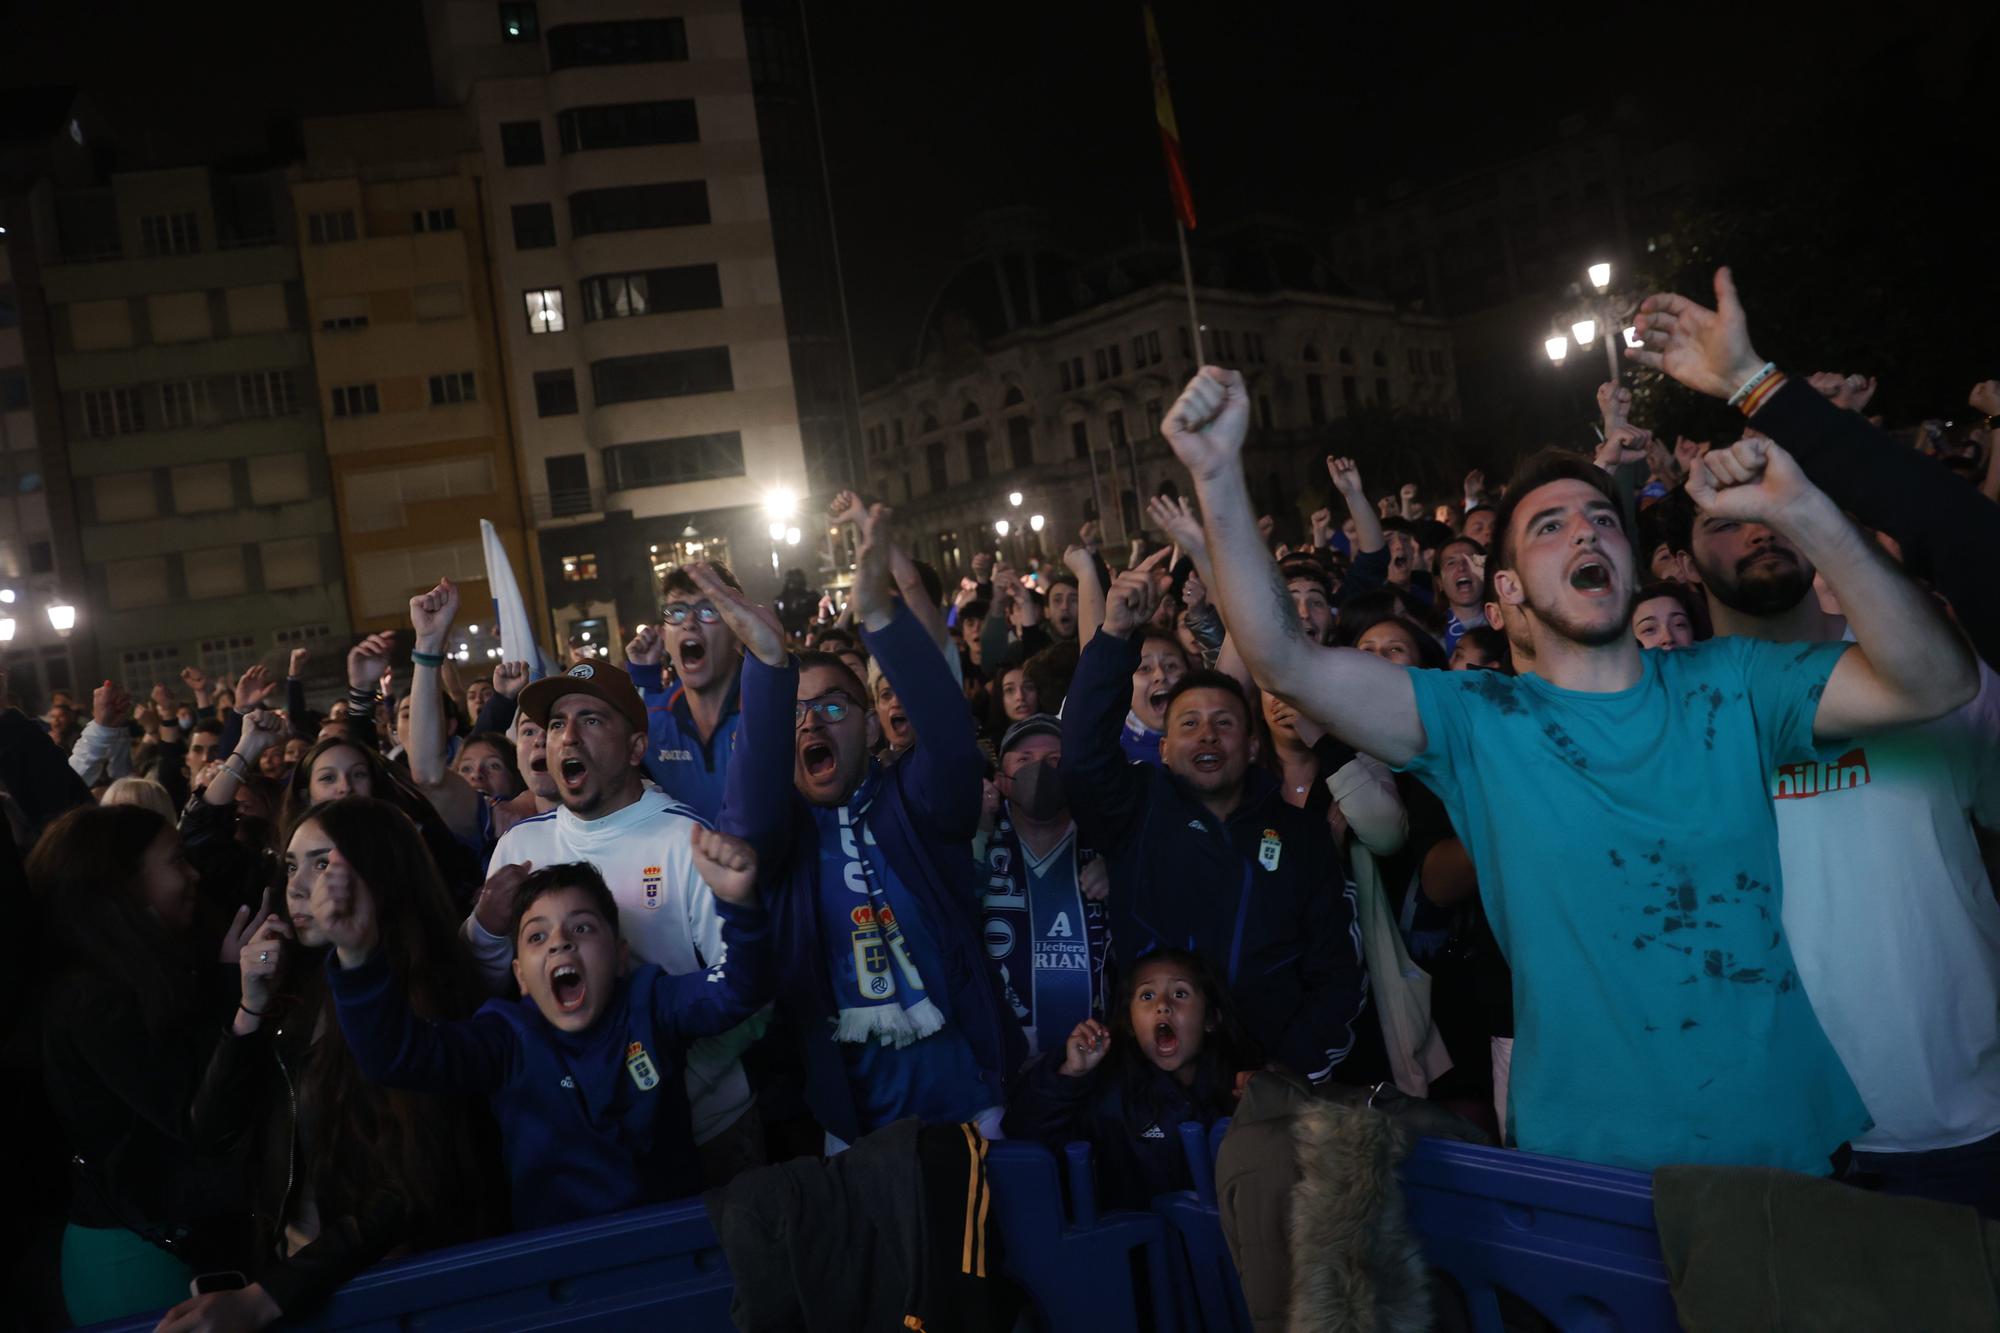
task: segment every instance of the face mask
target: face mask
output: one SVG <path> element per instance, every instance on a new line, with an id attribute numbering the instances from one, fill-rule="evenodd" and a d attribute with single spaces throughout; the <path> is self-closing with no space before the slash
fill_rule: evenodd
<path id="1" fill-rule="evenodd" d="M 193 723 L 194 719 L 191 713 L 183 712 L 177 715 L 179 724 L 183 729 L 191 728 Z"/>
<path id="2" fill-rule="evenodd" d="M 1010 802 L 1024 818 L 1040 822 L 1051 820 L 1067 809 L 1068 802 L 1057 760 L 1051 759 L 1025 768 L 1012 778 Z"/>

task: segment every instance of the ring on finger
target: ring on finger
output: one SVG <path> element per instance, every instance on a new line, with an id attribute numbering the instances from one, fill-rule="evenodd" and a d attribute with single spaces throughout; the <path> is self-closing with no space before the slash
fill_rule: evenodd
<path id="1" fill-rule="evenodd" d="M 270 954 L 268 950 L 258 952 L 258 962 L 262 963 L 270 961 Z"/>

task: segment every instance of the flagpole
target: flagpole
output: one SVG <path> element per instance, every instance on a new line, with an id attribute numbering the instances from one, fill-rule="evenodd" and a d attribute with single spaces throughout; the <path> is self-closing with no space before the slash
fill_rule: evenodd
<path id="1" fill-rule="evenodd" d="M 1176 229 L 1184 281 L 1184 287 L 1190 319 L 1190 326 L 1197 366 L 1206 364 L 1206 360 L 1202 330 L 1197 308 L 1186 227 L 1177 216 Z"/>

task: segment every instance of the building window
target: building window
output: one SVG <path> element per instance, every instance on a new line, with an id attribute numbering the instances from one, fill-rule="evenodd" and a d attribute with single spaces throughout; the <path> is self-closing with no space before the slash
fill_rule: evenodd
<path id="1" fill-rule="evenodd" d="M 985 480 L 990 474 L 987 434 L 983 431 L 973 430 L 966 433 L 964 443 L 968 465 L 969 478 L 974 481 Z"/>
<path id="2" fill-rule="evenodd" d="M 1080 420 L 1072 423 L 1071 433 L 1073 456 L 1079 459 L 1089 457 L 1091 450 L 1087 422 Z"/>
<path id="3" fill-rule="evenodd" d="M 537 413 L 541 417 L 575 414 L 579 409 L 574 373 L 570 368 L 560 370 L 535 372 L 533 379 Z"/>
<path id="4" fill-rule="evenodd" d="M 476 401 L 475 375 L 471 370 L 427 377 L 431 406 L 452 405 Z"/>
<path id="5" fill-rule="evenodd" d="M 563 25 L 550 30 L 547 41 L 549 69 L 555 71 L 575 66 L 683 61 L 689 59 L 684 20 L 679 18 L 612 21 Z"/>
<path id="6" fill-rule="evenodd" d="M 1378 377 L 1375 381 L 1375 405 L 1382 407 L 1389 407 L 1392 402 L 1389 379 Z"/>
<path id="7" fill-rule="evenodd" d="M 0 410 L 8 411 L 24 409 L 29 406 L 29 391 L 28 380 L 25 373 L 11 371 L 0 373 Z"/>
<path id="8" fill-rule="evenodd" d="M 695 102 L 691 98 L 660 101 L 602 105 L 565 110 L 557 115 L 559 140 L 563 153 L 616 148 L 699 142 L 700 136 Z"/>
<path id="9" fill-rule="evenodd" d="M 164 681 L 175 676 L 185 660 L 177 644 L 127 650 L 120 654 L 121 680 L 134 682 Z"/>
<path id="10" fill-rule="evenodd" d="M 1445 373 L 1444 368 L 1444 356 L 1441 349 L 1431 349 L 1429 353 L 1429 362 L 1431 371 L 1434 375 L 1441 376 Z"/>
<path id="11" fill-rule="evenodd" d="M 607 490 L 624 490 L 746 475 L 741 434 L 731 431 L 712 434 L 665 439 L 606 447 L 603 451 Z"/>
<path id="12" fill-rule="evenodd" d="M 723 305 L 717 265 L 701 264 L 621 274 L 600 275 L 584 279 L 580 286 L 584 321 L 688 310 L 719 308 Z"/>
<path id="13" fill-rule="evenodd" d="M 1214 335 L 1221 358 L 1225 362 L 1235 361 L 1234 334 L 1227 330 L 1218 330 Z"/>
<path id="14" fill-rule="evenodd" d="M 1148 399 L 1144 406 L 1145 417 L 1143 423 L 1145 434 L 1142 438 L 1152 438 L 1158 433 L 1163 417 L 1161 399 Z"/>
<path id="15" fill-rule="evenodd" d="M 163 383 L 159 386 L 161 405 L 161 423 L 163 428 L 173 429 L 194 427 L 207 415 L 206 382 L 197 380 L 183 380 Z"/>
<path id="16" fill-rule="evenodd" d="M 321 331 L 330 333 L 361 330 L 368 327 L 369 320 L 367 314 L 350 314 L 321 319 L 320 324 Z"/>
<path id="17" fill-rule="evenodd" d="M 518 43 L 535 42 L 539 33 L 538 17 L 536 4 L 531 2 L 503 2 L 498 5 L 502 43 Z"/>
<path id="18" fill-rule="evenodd" d="M 579 582 L 595 580 L 598 576 L 597 557 L 592 553 L 581 553 L 562 556 L 561 561 L 564 582 Z"/>
<path id="19" fill-rule="evenodd" d="M 355 215 L 353 211 L 344 209 L 314 213 L 308 216 L 308 239 L 310 244 L 325 244 L 354 241 L 357 237 Z"/>
<path id="20" fill-rule="evenodd" d="M 1107 414 L 1107 427 L 1110 446 L 1114 450 L 1127 444 L 1128 440 L 1124 414 L 1119 410 L 1113 410 Z"/>
<path id="21" fill-rule="evenodd" d="M 1135 368 L 1141 368 L 1147 364 L 1145 342 L 1143 335 L 1135 335 L 1132 341 L 1132 361 Z"/>
<path id="22" fill-rule="evenodd" d="M 199 653 L 203 671 L 211 676 L 233 680 L 261 657 L 261 650 L 254 637 L 246 635 L 233 635 L 199 641 Z"/>
<path id="23" fill-rule="evenodd" d="M 578 453 L 548 457 L 544 462 L 545 476 L 548 486 L 551 515 L 559 517 L 591 512 L 592 503 L 586 455 Z"/>
<path id="24" fill-rule="evenodd" d="M 573 236 L 585 236 L 599 233 L 707 224 L 711 220 L 706 181 L 696 180 L 580 191 L 569 198 Z"/>
<path id="25" fill-rule="evenodd" d="M 546 161 L 542 125 L 539 120 L 504 122 L 499 126 L 504 164 L 508 166 L 540 165 Z"/>
<path id="26" fill-rule="evenodd" d="M 515 248 L 523 250 L 554 247 L 557 243 L 552 204 L 547 203 L 534 203 L 513 206 L 511 212 Z"/>
<path id="27" fill-rule="evenodd" d="M 1387 358 L 1384 350 L 1377 348 L 1372 352 L 1372 362 L 1375 367 L 1380 368 L 1387 368 Z"/>
<path id="28" fill-rule="evenodd" d="M 53 551 L 52 542 L 45 540 L 28 542 L 28 561 L 30 574 L 45 574 L 52 573 L 54 569 Z"/>
<path id="29" fill-rule="evenodd" d="M 1194 355 L 1192 339 L 1188 326 L 1179 326 L 1180 355 L 1185 359 L 1192 359 Z"/>
<path id="30" fill-rule="evenodd" d="M 1105 349 L 1099 348 L 1094 351 L 1093 356 L 1097 380 L 1102 381 L 1109 377 L 1108 361 Z"/>
<path id="31" fill-rule="evenodd" d="M 0 290 L 0 328 L 10 328 L 17 327 L 19 323 L 19 309 L 17 300 L 11 290 Z"/>
<path id="32" fill-rule="evenodd" d="M 1260 424 L 1264 430 L 1269 431 L 1274 428 L 1274 422 L 1271 401 L 1267 395 L 1258 395 L 1258 407 Z"/>
<path id="33" fill-rule="evenodd" d="M 1149 361 L 1153 364 L 1160 364 L 1163 358 L 1160 334 L 1156 330 L 1149 332 L 1146 336 L 1147 349 Z"/>
<path id="34" fill-rule="evenodd" d="M 1328 420 L 1324 393 L 1324 379 L 1316 374 L 1308 374 L 1306 378 L 1306 383 L 1310 424 L 1315 427 L 1324 426 Z"/>
<path id="35" fill-rule="evenodd" d="M 246 417 L 269 417 L 294 414 L 300 410 L 294 379 L 290 371 L 252 372 L 238 376 L 238 397 L 242 415 Z"/>
<path id="36" fill-rule="evenodd" d="M 729 391 L 734 387 L 729 348 L 722 346 L 605 359 L 591 363 L 594 402 L 599 406 L 631 401 Z"/>
<path id="37" fill-rule="evenodd" d="M 1032 423 L 1028 416 L 1015 416 L 1007 420 L 1008 441 L 1011 466 L 1015 469 L 1031 468 L 1034 464 Z"/>
<path id="38" fill-rule="evenodd" d="M 1351 375 L 1343 375 L 1342 380 L 1342 390 L 1343 402 L 1346 414 L 1352 416 L 1359 408 L 1358 387 L 1356 378 Z"/>
<path id="39" fill-rule="evenodd" d="M 451 207 L 417 210 L 412 212 L 412 231 L 418 233 L 450 231 L 457 229 L 455 209 Z"/>
<path id="40" fill-rule="evenodd" d="M 1059 379 L 1061 392 L 1069 392 L 1073 386 L 1069 361 L 1065 360 L 1060 363 L 1060 372 Z"/>
<path id="41" fill-rule="evenodd" d="M 948 471 L 944 443 L 940 440 L 932 440 L 925 444 L 926 461 L 930 491 L 934 493 L 944 491 L 949 486 Z"/>
<path id="42" fill-rule="evenodd" d="M 1424 370 L 1421 350 L 1414 347 L 1406 349 L 1410 373 L 1421 376 Z"/>
<path id="43" fill-rule="evenodd" d="M 146 427 L 143 401 L 140 390 L 135 387 L 107 390 L 87 391 L 82 395 L 87 435 L 95 439 L 143 431 Z"/>
<path id="44" fill-rule="evenodd" d="M 1252 363 L 1261 363 L 1265 360 L 1264 349 L 1264 341 L 1261 334 L 1246 332 L 1244 336 L 1246 360 Z"/>
<path id="45" fill-rule="evenodd" d="M 564 331 L 566 327 L 563 312 L 563 296 L 561 288 L 532 289 L 524 293 L 524 305 L 530 334 L 540 334 Z"/>
<path id="46" fill-rule="evenodd" d="M 164 256 L 194 254 L 199 250 L 199 231 L 196 215 L 191 213 L 145 215 L 140 218 L 143 253 L 147 256 Z"/>
<path id="47" fill-rule="evenodd" d="M 1343 365 L 1354 365 L 1352 348 L 1343 347 L 1339 349 L 1339 362 Z"/>
<path id="48" fill-rule="evenodd" d="M 331 392 L 334 417 L 346 417 L 375 414 L 380 410 L 377 386 L 372 383 L 358 385 L 334 387 Z"/>

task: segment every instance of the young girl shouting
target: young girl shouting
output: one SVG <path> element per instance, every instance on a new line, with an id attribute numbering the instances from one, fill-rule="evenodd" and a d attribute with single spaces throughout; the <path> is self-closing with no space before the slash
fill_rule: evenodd
<path id="1" fill-rule="evenodd" d="M 1028 1068 L 1016 1089 L 1003 1126 L 1010 1137 L 1034 1138 L 1054 1146 L 1081 1139 L 1094 1147 L 1101 1201 L 1108 1207 L 1148 1207 L 1154 1195 L 1192 1187 L 1177 1129 L 1188 1120 L 1207 1126 L 1231 1111 L 1248 1072 L 1257 1067 L 1227 1009 L 1218 978 L 1199 955 L 1164 948 L 1143 958 L 1127 975 L 1110 1011 L 1110 1028 L 1093 1017 L 1076 1026 L 1060 1054 L 1050 1052 Z"/>

